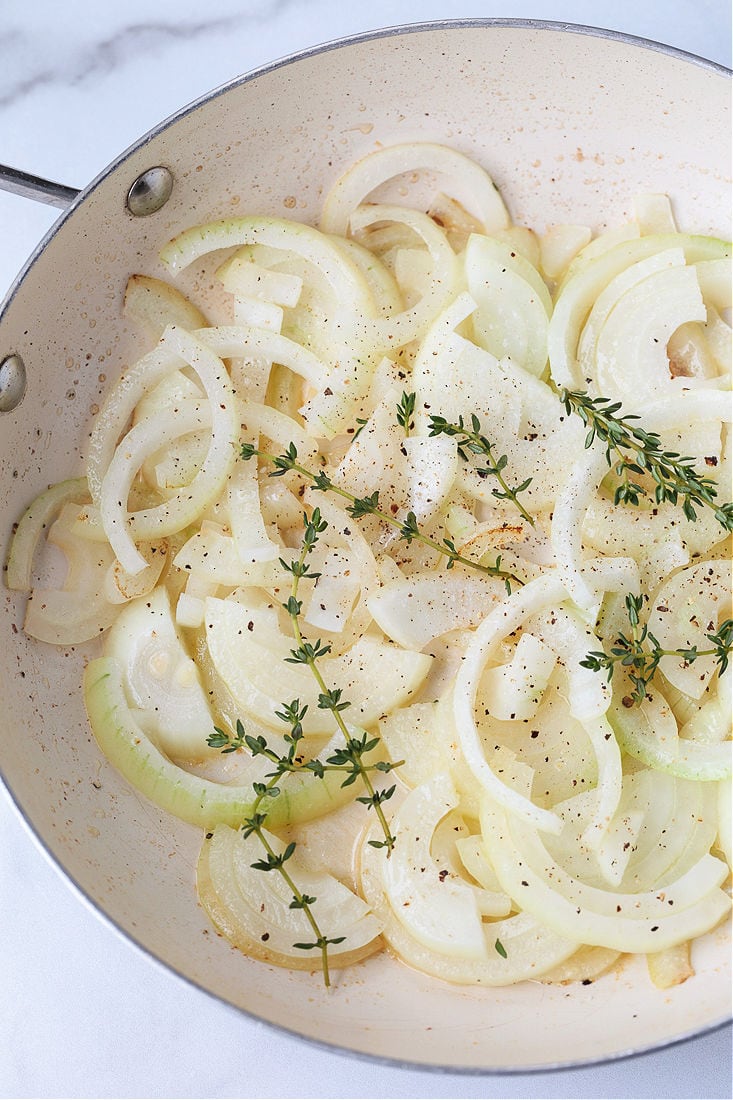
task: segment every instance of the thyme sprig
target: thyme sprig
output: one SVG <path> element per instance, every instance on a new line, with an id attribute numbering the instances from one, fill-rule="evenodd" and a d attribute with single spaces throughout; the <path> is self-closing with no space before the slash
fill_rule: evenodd
<path id="1" fill-rule="evenodd" d="M 711 648 L 701 650 L 696 646 L 671 650 L 662 648 L 658 640 L 641 621 L 640 617 L 643 609 L 643 596 L 627 594 L 625 601 L 630 627 L 630 636 L 620 633 L 611 646 L 609 654 L 604 651 L 592 651 L 579 664 L 593 671 L 607 670 L 609 682 L 617 665 L 625 669 L 634 688 L 632 695 L 624 697 L 623 703 L 628 706 L 641 705 L 645 700 L 648 688 L 663 657 L 670 656 L 691 663 L 702 656 L 714 656 L 720 675 L 726 670 L 733 645 L 733 619 L 725 620 L 716 632 L 707 633 L 705 637 L 711 644 Z"/>
<path id="2" fill-rule="evenodd" d="M 488 463 L 475 469 L 481 478 L 495 477 L 501 487 L 492 489 L 492 495 L 498 499 L 511 500 L 517 508 L 522 516 L 531 526 L 535 526 L 535 520 L 518 498 L 518 494 L 525 491 L 532 482 L 531 476 L 515 487 L 509 485 L 502 474 L 508 465 L 508 455 L 494 456 L 492 443 L 481 432 L 481 424 L 477 415 L 471 414 L 471 429 L 466 426 L 463 416 L 459 416 L 457 423 L 448 422 L 443 416 L 431 415 L 429 419 L 430 436 L 445 435 L 456 439 L 458 454 L 464 461 L 468 461 L 470 455 L 482 455 Z"/>
<path id="3" fill-rule="evenodd" d="M 351 704 L 342 698 L 342 688 L 330 688 L 326 683 L 318 663 L 319 659 L 330 652 L 330 645 L 309 641 L 303 637 L 300 625 L 302 602 L 298 599 L 299 583 L 303 577 L 318 578 L 319 574 L 309 571 L 308 558 L 316 544 L 320 535 L 328 526 L 321 516 L 319 508 L 314 508 L 310 517 L 304 513 L 304 534 L 299 557 L 288 563 L 280 559 L 281 564 L 293 577 L 290 596 L 283 606 L 289 615 L 295 646 L 286 662 L 308 666 L 319 688 L 317 707 L 330 712 L 344 739 L 344 744 L 326 762 L 333 767 L 347 771 L 342 786 L 350 785 L 360 777 L 366 790 L 366 795 L 357 797 L 357 801 L 375 810 L 385 840 L 369 842 L 375 847 L 385 848 L 389 856 L 395 843 L 382 807 L 394 794 L 395 786 L 378 790 L 373 786 L 370 771 L 390 772 L 396 765 L 383 761 L 371 766 L 365 764 L 363 757 L 378 745 L 379 738 L 370 738 L 365 732 L 362 737 L 352 735 L 343 717 L 343 713 Z"/>
<path id="4" fill-rule="evenodd" d="M 264 755 L 274 763 L 274 770 L 266 775 L 266 782 L 254 782 L 252 786 L 255 796 L 249 815 L 243 819 L 241 828 L 245 838 L 255 834 L 264 851 L 264 857 L 251 865 L 254 869 L 266 872 L 276 871 L 283 879 L 292 895 L 289 908 L 302 910 L 314 934 L 314 942 L 293 944 L 295 948 L 306 951 L 319 950 L 324 983 L 328 988 L 330 981 L 328 948 L 342 942 L 346 937 L 327 937 L 322 931 L 312 909 L 318 898 L 302 893 L 286 865 L 296 850 L 295 842 L 290 842 L 278 853 L 273 846 L 265 829 L 268 814 L 264 803 L 280 794 L 279 782 L 285 774 L 298 770 L 303 766 L 298 759 L 299 745 L 303 735 L 302 720 L 308 707 L 301 707 L 297 699 L 284 706 L 277 716 L 290 725 L 290 733 L 285 735 L 287 750 L 282 756 L 270 749 L 262 735 L 256 738 L 247 734 L 240 720 L 236 722 L 236 737 L 216 727 L 214 733 L 206 739 L 209 744 L 225 753 L 232 752 L 246 745 L 254 755 Z"/>
<path id="5" fill-rule="evenodd" d="M 640 419 L 634 414 L 621 415 L 622 404 L 603 397 L 591 397 L 587 392 L 562 389 L 559 396 L 568 414 L 577 414 L 589 430 L 584 444 L 589 448 L 597 438 L 606 444 L 606 457 L 609 465 L 621 480 L 615 490 L 614 504 L 625 503 L 638 506 L 642 498 L 650 498 L 652 493 L 634 479 L 648 474 L 655 484 L 653 498 L 657 504 L 668 502 L 674 505 L 680 503 L 687 520 L 694 521 L 697 517 L 696 506 L 712 508 L 716 520 L 728 531 L 733 530 L 733 502 L 719 503 L 716 483 L 713 479 L 703 476 L 695 469 L 694 458 L 681 456 L 678 452 L 662 450 L 659 434 L 645 430 L 631 422 Z"/>
<path id="6" fill-rule="evenodd" d="M 295 471 L 308 480 L 316 490 L 332 493 L 350 502 L 346 510 L 354 519 L 371 515 L 397 529 L 400 537 L 409 544 L 414 540 L 447 557 L 447 569 L 458 563 L 484 574 L 503 578 L 508 592 L 511 593 L 511 584 L 522 585 L 522 580 L 510 571 L 502 568 L 500 555 L 491 563 L 483 564 L 460 554 L 452 539 L 445 538 L 440 542 L 421 531 L 415 514 L 411 511 L 402 519 L 380 508 L 379 490 L 360 498 L 336 485 L 324 470 L 314 472 L 298 462 L 298 455 L 295 444 L 291 442 L 284 453 L 277 455 L 259 449 L 250 443 L 241 444 L 240 457 L 245 461 L 258 457 L 270 462 L 274 467 L 269 476 L 273 477 L 282 476 L 289 471 Z"/>

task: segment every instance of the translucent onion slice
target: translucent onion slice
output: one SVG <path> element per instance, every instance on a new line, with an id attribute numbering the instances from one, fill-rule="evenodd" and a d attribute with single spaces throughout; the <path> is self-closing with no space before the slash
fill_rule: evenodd
<path id="1" fill-rule="evenodd" d="M 519 628 L 525 618 L 536 611 L 561 602 L 567 595 L 558 578 L 548 575 L 531 582 L 507 598 L 487 616 L 478 628 L 466 649 L 463 661 L 456 678 L 453 699 L 454 719 L 464 757 L 476 779 L 500 804 L 512 812 L 552 832 L 559 832 L 563 824 L 556 814 L 537 806 L 529 799 L 503 782 L 487 761 L 476 724 L 474 710 L 479 681 L 483 670 L 493 652 L 502 639 Z"/>
<path id="2" fill-rule="evenodd" d="M 623 701 L 628 691 L 628 680 L 623 672 L 615 680 L 614 698 L 608 712 L 608 718 L 623 750 L 652 767 L 680 777 L 708 781 L 730 778 L 732 769 L 733 745 L 731 741 L 709 742 L 680 737 L 677 723 L 673 713 L 661 692 L 652 685 L 648 687 L 645 700 L 638 706 L 625 705 Z"/>
<path id="3" fill-rule="evenodd" d="M 163 810 L 200 828 L 208 829 L 218 824 L 227 824 L 235 828 L 251 813 L 254 794 L 252 782 L 264 780 L 262 760 L 258 757 L 240 771 L 240 784 L 232 786 L 197 776 L 173 763 L 153 742 L 138 719 L 139 713 L 130 707 L 125 693 L 122 668 L 113 658 L 101 657 L 90 662 L 84 673 L 84 698 L 92 731 L 104 755 L 129 783 Z M 271 828 L 279 828 L 292 822 L 307 821 L 329 812 L 353 799 L 354 787 L 343 788 L 340 773 L 327 772 L 322 780 L 309 771 L 286 776 L 278 785 L 281 793 L 274 799 L 265 801 L 261 807 Z"/>
<path id="4" fill-rule="evenodd" d="M 368 846 L 368 833 L 360 851 L 359 877 L 362 894 L 382 925 L 382 934 L 389 947 L 402 961 L 424 973 L 458 984 L 496 986 L 504 986 L 539 977 L 571 956 L 578 948 L 577 942 L 550 930 L 544 923 L 525 913 L 487 923 L 485 935 L 490 946 L 487 959 L 469 959 L 451 956 L 431 949 L 412 936 L 395 914 L 387 897 L 382 880 L 383 854 Z"/>
<path id="5" fill-rule="evenodd" d="M 124 439 L 117 449 L 102 480 L 99 499 L 100 511 L 105 532 L 121 563 L 132 574 L 142 571 L 146 563 L 135 546 L 134 538 L 157 538 L 178 532 L 196 519 L 204 509 L 222 490 L 235 460 L 235 444 L 238 432 L 236 403 L 223 362 L 190 334 L 170 326 L 162 338 L 161 346 L 192 366 L 202 381 L 208 397 L 211 416 L 211 442 L 205 460 L 191 483 L 163 504 L 127 515 L 127 499 L 129 487 L 140 464 L 132 446 L 129 458 Z M 128 435 L 135 433 L 142 425 L 137 425 Z M 164 438 L 167 429 L 160 428 Z"/>
<path id="6" fill-rule="evenodd" d="M 288 967 L 301 960 L 310 970 L 320 967 L 320 951 L 305 952 L 293 945 L 299 942 L 314 942 L 313 930 L 303 909 L 292 905 L 293 892 L 279 873 L 266 874 L 252 865 L 263 858 L 263 848 L 257 837 L 222 825 L 214 829 L 212 836 L 204 841 L 201 867 L 215 896 L 205 890 L 204 905 L 211 899 L 210 915 L 228 938 L 247 952 Z M 340 955 L 352 962 L 374 949 L 381 927 L 364 900 L 328 872 L 311 870 L 303 863 L 299 846 L 288 860 L 287 869 L 301 892 L 315 898 L 313 911 L 323 934 L 330 938 L 343 937 L 342 941 L 329 947 L 329 960 L 338 965 Z M 267 842 L 277 854 L 286 846 L 278 836 L 265 831 Z"/>
<path id="7" fill-rule="evenodd" d="M 412 307 L 388 318 L 378 318 L 372 324 L 379 344 L 386 349 L 399 347 L 423 335 L 438 312 L 446 306 L 459 290 L 459 267 L 457 259 L 444 234 L 427 215 L 392 205 L 361 206 L 351 215 L 350 222 L 351 233 L 358 237 L 359 232 L 379 221 L 396 221 L 404 224 L 414 231 L 424 242 L 433 261 L 430 283 L 421 299 Z"/>
<path id="8" fill-rule="evenodd" d="M 599 447 L 588 451 L 572 468 L 557 497 L 551 520 L 550 539 L 558 574 L 575 604 L 593 620 L 597 618 L 604 593 L 611 591 L 638 592 L 641 585 L 638 565 L 633 557 L 593 557 L 586 553 L 583 543 L 583 533 L 586 516 L 595 499 L 597 489 L 608 470 L 606 457 Z"/>
<path id="9" fill-rule="evenodd" d="M 209 403 L 198 401 L 181 402 L 177 418 L 166 421 L 159 418 L 146 418 L 137 422 L 124 437 L 112 457 L 101 486 L 99 508 L 101 524 L 107 538 L 123 567 L 132 575 L 141 572 L 147 564 L 135 544 L 131 530 L 134 517 L 135 533 L 140 537 L 163 536 L 173 534 L 195 518 L 201 507 L 188 508 L 183 522 L 179 524 L 180 505 L 176 509 L 175 494 L 172 513 L 167 513 L 166 504 L 147 510 L 142 525 L 140 511 L 131 515 L 128 511 L 128 500 L 134 479 L 144 463 L 172 442 L 212 423 Z M 150 512 L 158 525 L 150 527 Z M 202 467 L 196 467 L 195 479 Z M 181 489 L 176 496 L 181 502 Z M 204 506 L 213 494 L 209 494 Z"/>
<path id="10" fill-rule="evenodd" d="M 167 756 L 175 760 L 193 762 L 219 753 L 207 744 L 207 738 L 215 725 L 196 665 L 186 650 L 176 628 L 167 591 L 162 587 L 143 600 L 135 600 L 121 612 L 105 640 L 104 655 L 112 658 L 123 668 L 125 689 L 131 706 L 142 712 L 140 718 L 148 728 L 154 728 L 154 739 Z"/>
<path id="11" fill-rule="evenodd" d="M 40 539 L 64 504 L 71 501 L 82 504 L 89 500 L 89 492 L 86 478 L 73 478 L 55 484 L 40 493 L 31 503 L 21 517 L 13 534 L 6 565 L 5 582 L 10 590 L 27 592 L 32 588 L 34 558 Z"/>
<path id="12" fill-rule="evenodd" d="M 468 290 L 478 304 L 472 318 L 474 340 L 499 359 L 508 357 L 518 366 L 537 376 L 543 373 L 547 360 L 547 329 L 553 303 L 541 277 L 533 266 L 509 247 L 488 237 L 473 235 L 468 241 L 464 259 Z"/>
<path id="13" fill-rule="evenodd" d="M 346 236 L 350 214 L 378 187 L 394 177 L 424 169 L 447 176 L 450 181 L 449 194 L 466 203 L 470 211 L 479 217 L 487 233 L 493 233 L 509 225 L 509 217 L 500 195 L 490 176 L 473 160 L 456 151 L 441 145 L 424 142 L 415 142 L 381 148 L 357 161 L 332 186 L 323 203 L 320 226 L 324 232 Z M 447 189 L 443 181 L 442 190 Z"/>
<path id="14" fill-rule="evenodd" d="M 99 505 L 102 482 L 114 453 L 119 440 L 132 416 L 138 401 L 148 392 L 153 390 L 166 376 L 185 365 L 180 357 L 167 345 L 159 345 L 137 361 L 129 370 L 122 374 L 105 399 L 92 427 L 87 455 L 87 477 L 94 504 Z"/>
<path id="15" fill-rule="evenodd" d="M 206 602 L 206 623 L 209 651 L 219 674 L 242 709 L 267 725 L 278 727 L 281 721 L 274 716 L 282 706 L 282 664 L 296 647 L 292 639 L 263 628 L 252 609 L 233 601 L 210 598 Z M 350 701 L 347 720 L 369 728 L 381 715 L 408 701 L 427 675 L 433 659 L 428 655 L 402 650 L 373 636 L 365 635 L 347 652 L 339 656 L 321 658 L 319 668 L 326 683 L 342 688 L 344 700 Z M 288 696 L 296 697 L 309 708 L 303 722 L 306 733 L 333 733 L 333 719 L 329 712 L 318 707 L 319 687 L 310 670 L 303 665 L 289 664 L 288 669 Z"/>
<path id="16" fill-rule="evenodd" d="M 457 570 L 435 573 L 423 573 L 389 582 L 372 594 L 366 603 L 375 621 L 388 637 L 404 648 L 422 650 L 429 642 L 451 630 L 477 625 L 505 594 L 503 582 L 499 579 L 468 574 Z"/>
<path id="17" fill-rule="evenodd" d="M 374 307 L 368 287 L 358 267 L 323 233 L 309 226 L 284 219 L 251 216 L 209 223 L 186 230 L 171 241 L 161 250 L 160 259 L 176 275 L 203 255 L 215 250 L 246 245 L 263 245 L 276 249 L 294 253 L 315 266 L 328 282 L 334 298 L 334 304 L 340 303 L 344 308 L 355 315 L 372 316 Z"/>
<path id="18" fill-rule="evenodd" d="M 155 340 L 159 340 L 168 325 L 173 324 L 185 330 L 199 329 L 207 325 L 207 320 L 204 314 L 185 296 L 176 288 L 161 280 L 150 276 L 135 274 L 130 277 L 126 286 L 123 307 L 124 315 L 144 327 Z"/>
<path id="19" fill-rule="evenodd" d="M 107 573 L 114 563 L 114 553 L 107 545 L 79 537 L 74 530 L 78 507 L 68 501 L 48 531 L 48 541 L 59 548 L 65 556 L 67 564 L 66 575 L 60 588 L 32 588 L 25 610 L 24 629 L 29 636 L 55 645 L 75 645 L 97 637 L 110 626 L 119 612 L 119 605 L 108 601 L 106 594 Z"/>
<path id="20" fill-rule="evenodd" d="M 666 268 L 648 276 L 632 290 L 628 290 L 618 298 L 599 334 L 591 374 L 599 392 L 614 399 L 644 403 L 682 386 L 687 387 L 694 385 L 694 380 L 671 377 L 667 349 L 669 339 L 680 324 L 706 320 L 706 310 L 694 266 Z"/>
<path id="21" fill-rule="evenodd" d="M 663 234 L 623 240 L 612 247 L 590 254 L 594 242 L 577 257 L 576 265 L 572 265 L 556 299 L 548 330 L 548 350 L 551 374 L 557 385 L 573 389 L 586 389 L 587 383 L 577 359 L 578 345 L 581 331 L 589 312 L 599 295 L 614 277 L 633 264 L 666 249 L 679 247 L 683 249 L 687 263 L 730 256 L 730 247 L 724 242 L 714 238 L 673 234 Z"/>
<path id="22" fill-rule="evenodd" d="M 720 888 L 728 873 L 726 865 L 708 853 L 677 880 L 665 886 L 663 891 L 622 892 L 589 886 L 566 872 L 550 855 L 535 828 L 487 799 L 482 809 L 481 822 L 483 835 L 502 886 L 522 909 L 534 915 L 560 934 L 574 934 L 580 942 L 619 950 L 645 953 L 664 949 L 709 931 L 730 911 L 730 900 Z"/>
<path id="23" fill-rule="evenodd" d="M 676 573 L 661 586 L 655 595 L 648 619 L 648 629 L 658 639 L 660 647 L 667 650 L 712 649 L 707 634 L 716 632 L 721 621 L 731 617 L 731 561 L 709 561 L 689 566 Z M 698 657 L 693 663 L 670 655 L 661 658 L 660 668 L 667 680 L 685 694 L 698 700 L 703 696 L 717 667 L 715 655 Z"/>
<path id="24" fill-rule="evenodd" d="M 431 852 L 431 839 L 439 822 L 458 802 L 458 796 L 449 777 L 442 772 L 410 793 L 391 820 L 390 827 L 397 843 L 389 859 L 382 862 L 382 883 L 393 913 L 415 939 L 429 949 L 450 957 L 481 960 L 489 958 L 490 947 L 481 918 L 481 889 L 471 885 L 434 857 Z"/>
<path id="25" fill-rule="evenodd" d="M 221 325 L 197 330 L 194 335 L 222 359 L 246 356 L 260 356 L 284 366 L 300 377 L 309 385 L 317 389 L 323 388 L 329 369 L 313 352 L 278 332 L 256 327 L 250 323 L 228 326 Z"/>

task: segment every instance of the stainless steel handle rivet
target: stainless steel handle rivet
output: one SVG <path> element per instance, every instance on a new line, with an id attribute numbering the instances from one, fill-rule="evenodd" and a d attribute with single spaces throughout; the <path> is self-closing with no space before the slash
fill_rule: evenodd
<path id="1" fill-rule="evenodd" d="M 24 395 L 26 388 L 26 372 L 24 362 L 18 354 L 10 354 L 0 362 L 0 412 L 10 412 L 18 406 Z"/>
<path id="2" fill-rule="evenodd" d="M 169 169 L 163 166 L 157 166 L 147 170 L 138 177 L 128 191 L 126 203 L 129 212 L 137 217 L 147 216 L 156 212 L 163 207 L 170 197 L 173 187 L 173 176 Z"/>

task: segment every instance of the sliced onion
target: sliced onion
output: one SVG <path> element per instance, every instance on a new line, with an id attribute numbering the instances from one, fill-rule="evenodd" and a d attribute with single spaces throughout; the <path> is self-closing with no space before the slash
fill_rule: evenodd
<path id="1" fill-rule="evenodd" d="M 71 501 L 81 504 L 90 498 L 86 478 L 74 478 L 52 485 L 37 496 L 22 515 L 13 534 L 7 560 L 5 582 L 10 590 L 28 592 L 32 585 L 34 556 L 42 535 L 64 504 Z"/>
<path id="2" fill-rule="evenodd" d="M 321 213 L 321 229 L 325 232 L 345 236 L 351 214 L 377 187 L 396 176 L 422 169 L 426 169 L 446 175 L 451 181 L 451 187 L 457 187 L 456 197 L 465 199 L 472 211 L 479 216 L 487 233 L 493 233 L 509 225 L 509 218 L 500 195 L 489 175 L 473 160 L 452 149 L 426 142 L 412 142 L 379 149 L 358 161 L 339 177 L 326 196 Z"/>
<path id="3" fill-rule="evenodd" d="M 208 395 L 211 414 L 211 442 L 204 462 L 191 483 L 163 504 L 127 515 L 128 490 L 140 462 L 133 443 L 121 442 L 101 482 L 99 503 L 104 530 L 122 565 L 133 575 L 145 568 L 145 560 L 135 546 L 134 538 L 155 538 L 176 533 L 193 521 L 223 488 L 235 459 L 234 447 L 238 431 L 236 403 L 223 362 L 190 334 L 172 327 L 166 330 L 161 346 L 192 366 L 200 377 Z M 147 432 L 143 430 L 142 454 L 147 453 Z M 161 429 L 162 436 L 177 430 L 173 427 Z M 132 436 L 142 425 L 136 425 L 128 435 Z"/>

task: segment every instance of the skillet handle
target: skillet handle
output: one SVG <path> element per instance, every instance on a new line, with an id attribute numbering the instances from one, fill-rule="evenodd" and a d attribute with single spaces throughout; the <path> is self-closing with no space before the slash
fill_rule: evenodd
<path id="1" fill-rule="evenodd" d="M 79 189 L 70 187 L 38 177 L 14 168 L 0 164 L 0 189 L 27 198 L 64 210 L 70 205 L 73 200 L 79 193 Z"/>

